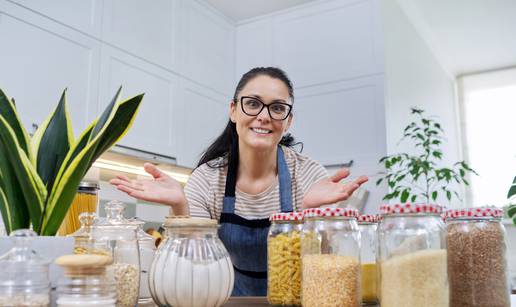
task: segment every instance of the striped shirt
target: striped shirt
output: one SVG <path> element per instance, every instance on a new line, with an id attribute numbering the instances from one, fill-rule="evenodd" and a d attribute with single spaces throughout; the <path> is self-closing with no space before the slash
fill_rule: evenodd
<path id="1" fill-rule="evenodd" d="M 202 165 L 195 169 L 185 187 L 185 194 L 189 204 L 190 212 L 191 216 L 212 218 L 219 220 L 222 208 L 227 170 L 227 166 L 221 167 L 210 167 L 208 164 L 213 166 L 222 163 L 224 158 L 220 157 Z M 300 210 L 304 196 L 313 183 L 328 176 L 327 172 L 321 164 L 289 148 L 282 147 L 285 155 L 285 159 L 292 179 L 292 195 L 294 211 Z M 270 187 L 256 195 L 252 195 L 245 193 L 237 188 L 235 190 L 235 214 L 247 219 L 259 219 L 268 218 L 272 213 L 280 211 L 280 202 L 278 176 Z"/>

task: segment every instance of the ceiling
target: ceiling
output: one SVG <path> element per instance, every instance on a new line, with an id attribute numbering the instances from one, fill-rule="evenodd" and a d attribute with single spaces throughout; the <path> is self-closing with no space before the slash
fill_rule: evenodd
<path id="1" fill-rule="evenodd" d="M 206 0 L 209 4 L 222 13 L 236 22 L 285 9 L 298 5 L 310 2 L 315 0 Z"/>
<path id="2" fill-rule="evenodd" d="M 516 66 L 516 0 L 510 0 L 411 0 L 398 0 L 400 6 L 441 63 L 453 76 Z"/>

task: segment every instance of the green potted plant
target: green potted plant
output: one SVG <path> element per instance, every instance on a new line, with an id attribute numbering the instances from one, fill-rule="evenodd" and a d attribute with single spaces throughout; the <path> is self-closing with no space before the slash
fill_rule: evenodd
<path id="1" fill-rule="evenodd" d="M 439 163 L 443 156 L 441 146 L 444 139 L 444 132 L 439 123 L 431 118 L 424 116 L 424 110 L 416 108 L 411 108 L 411 114 L 417 118 L 404 129 L 402 141 L 407 140 L 412 143 L 413 148 L 417 150 L 415 154 L 401 153 L 382 157 L 379 162 L 384 165 L 386 171 L 383 176 L 376 181 L 376 185 L 380 185 L 384 181 L 388 184 L 389 192 L 384 196 L 384 200 L 398 200 L 402 203 L 409 202 L 422 202 L 426 203 L 435 202 L 439 195 L 444 195 L 450 202 L 453 197 L 461 199 L 457 191 L 450 188 L 450 183 L 455 182 L 460 185 L 470 185 L 465 176 L 469 173 L 478 174 L 464 161 L 455 162 L 452 167 L 438 167 Z"/>
<path id="2" fill-rule="evenodd" d="M 74 198 L 78 185 L 95 160 L 104 152 L 117 142 L 128 130 L 134 120 L 144 94 L 138 95 L 123 101 L 118 101 L 121 90 L 120 88 L 101 116 L 96 119 L 75 139 L 67 108 L 66 89 L 62 94 L 60 101 L 55 109 L 31 137 L 22 125 L 13 100 L 0 90 L 0 209 L 7 234 L 17 229 L 32 227 L 39 235 L 54 236 L 60 226 Z"/>

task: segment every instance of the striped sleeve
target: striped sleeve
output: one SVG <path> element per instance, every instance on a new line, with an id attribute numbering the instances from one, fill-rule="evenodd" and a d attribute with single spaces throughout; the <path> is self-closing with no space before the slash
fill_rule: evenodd
<path id="1" fill-rule="evenodd" d="M 303 192 L 303 196 L 307 192 L 314 183 L 324 178 L 328 178 L 328 174 L 325 168 L 318 162 L 308 157 L 304 157 L 300 162 L 299 182 L 301 183 L 301 188 Z"/>
<path id="2" fill-rule="evenodd" d="M 209 207 L 210 191 L 210 185 L 207 177 L 204 171 L 203 165 L 194 170 L 187 183 L 184 190 L 187 199 L 190 212 L 190 216 L 196 217 L 211 218 Z"/>

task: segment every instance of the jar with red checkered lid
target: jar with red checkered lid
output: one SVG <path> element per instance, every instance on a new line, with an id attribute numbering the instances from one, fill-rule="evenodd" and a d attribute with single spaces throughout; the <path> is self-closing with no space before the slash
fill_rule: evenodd
<path id="1" fill-rule="evenodd" d="M 373 305 L 378 304 L 377 292 L 378 278 L 376 262 L 376 258 L 378 241 L 377 230 L 379 215 L 369 215 L 359 215 L 357 218 L 358 225 L 361 236 L 361 253 L 360 251 L 362 274 L 361 276 L 362 280 L 361 286 L 362 300 L 362 304 Z"/>
<path id="2" fill-rule="evenodd" d="M 501 221 L 503 214 L 503 209 L 487 207 L 480 208 L 469 208 L 449 210 L 446 212 L 447 230 L 448 264 L 448 268 L 450 283 L 450 306 L 475 306 L 510 307 L 510 296 L 506 257 L 505 230 Z"/>
<path id="3" fill-rule="evenodd" d="M 268 235 L 268 286 L 267 297 L 269 304 L 277 306 L 301 306 L 301 244 L 300 239 L 303 223 L 303 212 L 288 212 L 286 213 L 275 213 L 270 216 L 271 224 Z"/>
<path id="4" fill-rule="evenodd" d="M 385 204 L 380 207 L 381 221 L 378 228 L 378 237 L 379 247 L 377 261 L 380 274 L 380 301 L 382 307 L 401 307 L 405 306 L 438 307 L 449 307 L 449 290 L 447 268 L 446 229 L 441 215 L 444 209 L 442 206 L 434 204 L 419 204 L 407 203 L 405 204 Z"/>
<path id="5" fill-rule="evenodd" d="M 360 287 L 360 234 L 356 218 L 358 213 L 355 209 L 347 208 L 329 208 L 312 208 L 303 210 L 305 219 L 301 238 L 302 252 L 302 303 L 303 307 L 338 306 L 345 307 L 360 306 L 361 302 Z"/>

